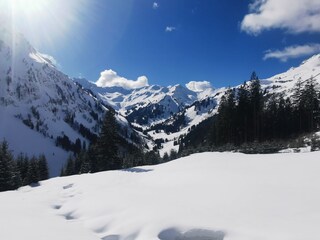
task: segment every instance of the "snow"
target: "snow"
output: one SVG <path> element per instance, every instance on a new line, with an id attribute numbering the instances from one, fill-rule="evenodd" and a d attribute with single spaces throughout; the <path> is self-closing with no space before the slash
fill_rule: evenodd
<path id="1" fill-rule="evenodd" d="M 291 68 L 287 71 L 283 73 L 274 76 L 263 81 L 262 82 L 263 87 L 273 86 L 279 86 L 275 89 L 269 89 L 277 93 L 287 91 L 285 95 L 289 96 L 292 94 L 292 90 L 299 79 L 304 82 L 312 77 L 320 84 L 320 54 L 317 54 L 308 59 L 301 63 L 301 65 L 295 68 Z"/>
<path id="2" fill-rule="evenodd" d="M 49 165 L 50 176 L 58 176 L 63 165 L 70 153 L 56 147 L 55 141 L 57 137 L 67 136 L 74 143 L 78 138 L 88 146 L 89 141 L 80 134 L 79 128 L 80 123 L 96 135 L 99 131 L 99 122 L 103 117 L 104 112 L 95 107 L 99 101 L 86 90 L 82 88 L 68 77 L 57 69 L 50 60 L 33 48 L 23 35 L 14 33 L 10 30 L 3 29 L 0 25 L 0 137 L 0 141 L 6 139 L 15 156 L 21 153 L 26 154 L 30 157 L 44 153 L 46 155 Z M 115 115 L 122 127 L 127 127 L 129 135 L 134 131 L 126 119 L 119 115 Z M 116 87 L 107 89 L 111 92 L 127 94 L 130 92 Z M 71 123 L 65 120 L 67 116 L 74 116 L 74 121 Z M 82 84 L 86 84 L 86 88 L 94 84 L 77 79 Z"/>
<path id="3" fill-rule="evenodd" d="M 196 154 L 161 165 L 140 167 L 121 171 L 113 171 L 52 179 L 41 183 L 39 187 L 24 187 L 17 191 L 0 193 L 0 225 L 5 227 L 0 230 L 0 239 L 13 240 L 20 239 L 47 240 L 66 239 L 88 240 L 101 239 L 106 240 L 117 239 L 145 240 L 154 239 L 169 240 L 196 239 L 205 240 L 316 240 L 320 239 L 319 225 L 320 219 L 320 189 L 319 160 L 320 152 L 293 154 L 248 155 L 237 153 L 206 153 Z"/>
<path id="4" fill-rule="evenodd" d="M 145 131 L 149 132 L 150 137 L 154 140 L 162 138 L 170 141 L 164 143 L 159 151 L 161 156 L 172 149 L 178 150 L 177 146 L 174 146 L 173 141 L 177 139 L 184 134 L 187 134 L 190 129 L 217 113 L 218 106 L 221 98 L 227 90 L 225 87 L 216 89 L 208 88 L 200 92 L 194 92 L 181 85 L 177 85 L 165 87 L 153 85 L 130 91 L 119 88 L 115 89 L 107 88 L 99 88 L 94 83 L 90 83 L 83 79 L 78 79 L 77 81 L 98 94 L 102 101 L 114 107 L 124 116 L 128 116 L 132 113 L 143 109 L 152 111 L 157 106 L 163 106 L 164 112 L 157 117 L 149 118 L 147 123 L 141 125 L 137 122 L 130 122 L 135 126 Z M 261 80 L 262 90 L 266 89 L 268 93 L 275 93 L 279 96 L 281 93 L 285 97 L 292 95 L 295 84 L 300 78 L 303 83 L 313 76 L 320 84 L 320 53 L 301 63 L 301 65 L 295 68 L 291 68 L 285 72 L 266 79 Z M 181 115 L 185 115 L 185 125 L 180 128 L 176 133 L 153 133 L 150 129 L 157 124 L 168 125 L 172 124 L 175 114 Z M 195 107 L 195 104 L 207 100 L 213 101 L 205 107 L 201 107 L 201 110 Z M 147 141 L 150 146 L 153 144 Z M 291 149 L 286 151 L 295 151 Z M 237 88 L 241 87 L 238 84 Z"/>
<path id="5" fill-rule="evenodd" d="M 64 165 L 69 153 L 60 148 L 56 147 L 53 139 L 50 139 L 52 143 L 48 144 L 49 140 L 44 137 L 43 135 L 38 132 L 34 131 L 27 127 L 19 120 L 15 118 L 11 118 L 10 108 L 8 109 L 4 108 L 0 105 L 0 143 L 4 140 L 10 143 L 9 147 L 14 150 L 14 155 L 16 156 L 21 153 L 26 154 L 30 157 L 34 156 L 38 156 L 43 153 L 48 161 L 48 166 L 50 170 L 50 176 L 59 176 L 61 169 Z"/>

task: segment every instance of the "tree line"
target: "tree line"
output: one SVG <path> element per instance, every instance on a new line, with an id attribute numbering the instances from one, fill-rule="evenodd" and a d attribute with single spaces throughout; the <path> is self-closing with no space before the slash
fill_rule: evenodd
<path id="1" fill-rule="evenodd" d="M 75 156 L 70 155 L 65 165 L 61 170 L 61 176 L 65 176 L 70 175 L 86 173 L 92 173 L 109 170 L 114 170 L 133 167 L 141 165 L 148 165 L 160 163 L 161 159 L 158 153 L 154 151 L 144 152 L 142 147 L 129 142 L 120 135 L 120 127 L 116 120 L 114 111 L 110 109 L 106 113 L 101 128 L 100 133 L 95 142 L 92 142 L 89 146 L 87 150 L 83 150 L 78 154 L 73 155 Z"/>
<path id="2" fill-rule="evenodd" d="M 41 155 L 38 157 L 33 156 L 30 160 L 26 155 L 21 154 L 17 157 L 15 159 L 10 151 L 8 143 L 4 141 L 0 143 L 0 191 L 14 190 L 22 186 L 39 183 L 37 182 L 48 179 L 49 175 L 47 161 L 45 156 Z"/>
<path id="3" fill-rule="evenodd" d="M 262 90 L 260 81 L 256 73 L 253 73 L 249 82 L 246 82 L 238 88 L 229 88 L 221 98 L 217 113 L 213 118 L 206 121 L 194 129 L 186 138 L 181 140 L 180 151 L 191 146 L 196 147 L 205 144 L 209 146 L 216 147 L 231 145 L 235 147 L 250 143 L 260 143 L 264 142 L 290 139 L 300 135 L 316 131 L 320 125 L 320 109 L 319 104 L 320 98 L 320 94 L 316 80 L 312 77 L 304 81 L 300 79 L 297 81 L 292 92 L 286 97 L 281 93 L 274 91 L 270 93 L 266 90 Z"/>

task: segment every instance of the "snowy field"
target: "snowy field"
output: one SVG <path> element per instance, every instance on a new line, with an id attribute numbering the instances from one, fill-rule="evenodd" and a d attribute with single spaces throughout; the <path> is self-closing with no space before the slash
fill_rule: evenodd
<path id="1" fill-rule="evenodd" d="M 17 191 L 0 193 L 0 240 L 116 240 L 150 240 L 154 239 L 169 240 L 320 240 L 320 152 L 293 154 L 247 155 L 235 153 L 207 153 L 197 154 L 162 165 L 136 168 L 125 171 L 116 171 L 53 179 L 43 182 L 37 187 L 25 187 Z"/>

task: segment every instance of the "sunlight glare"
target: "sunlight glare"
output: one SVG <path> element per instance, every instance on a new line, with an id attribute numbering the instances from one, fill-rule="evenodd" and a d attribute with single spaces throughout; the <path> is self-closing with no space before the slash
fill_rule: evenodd
<path id="1" fill-rule="evenodd" d="M 37 45 L 41 45 L 44 41 L 52 46 L 62 42 L 67 39 L 78 31 L 82 30 L 81 26 L 86 17 L 88 17 L 89 0 L 1 0 L 0 7 L 0 21 L 12 30 L 21 32 L 32 42 Z"/>

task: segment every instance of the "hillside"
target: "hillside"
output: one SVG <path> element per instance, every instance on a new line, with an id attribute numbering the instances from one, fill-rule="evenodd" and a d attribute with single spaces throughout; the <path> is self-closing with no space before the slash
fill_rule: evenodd
<path id="1" fill-rule="evenodd" d="M 130 90 L 119 87 L 99 87 L 95 84 L 84 79 L 71 79 L 56 68 L 48 56 L 40 53 L 20 34 L 11 34 L 5 29 L 0 30 L 0 112 L 3 117 L 0 120 L 1 129 L 0 134 L 0 140 L 6 139 L 15 155 L 21 152 L 30 156 L 44 153 L 49 161 L 51 176 L 56 176 L 67 158 L 71 154 L 77 149 L 87 147 L 90 141 L 98 135 L 104 113 L 109 108 L 115 109 L 117 113 L 116 117 L 121 129 L 120 134 L 131 143 L 145 147 L 150 150 L 156 148 L 163 157 L 164 152 L 179 151 L 179 139 L 188 133 L 198 125 L 216 114 L 219 107 L 221 97 L 225 94 L 227 88 L 214 89 L 210 88 L 200 91 L 191 91 L 186 86 L 178 85 L 166 87 L 155 85 Z M 297 67 L 272 77 L 261 80 L 262 89 L 266 95 L 273 93 L 291 97 L 295 83 L 300 79 L 303 83 L 312 77 L 320 84 L 320 55 L 315 55 Z M 70 146 L 66 149 L 60 142 L 67 138 Z M 237 90 L 240 86 L 234 86 Z"/>
<path id="2" fill-rule="evenodd" d="M 191 129 L 198 125 L 205 120 L 215 115 L 219 106 L 221 97 L 226 93 L 227 88 L 210 89 L 200 92 L 194 92 L 181 85 L 177 85 L 173 87 L 150 86 L 135 90 L 130 91 L 119 88 L 99 88 L 93 83 L 89 83 L 82 78 L 81 84 L 88 87 L 99 95 L 101 100 L 110 105 L 115 106 L 118 111 L 128 119 L 138 130 L 143 131 L 154 141 L 162 155 L 172 149 L 178 151 L 179 147 L 177 143 L 181 136 L 189 133 Z M 295 84 L 300 80 L 303 84 L 312 77 L 320 84 L 320 53 L 304 61 L 297 67 L 293 67 L 285 72 L 266 79 L 261 79 L 261 87 L 265 96 L 275 93 L 277 96 L 290 97 L 294 90 Z M 234 86 L 235 89 L 239 89 L 241 85 Z"/>
<path id="3" fill-rule="evenodd" d="M 25 239 L 41 240 L 45 238 L 49 240 L 90 240 L 96 239 L 109 240 L 119 239 L 142 240 L 150 239 L 171 240 L 177 239 L 218 240 L 284 240 L 319 239 L 318 223 L 320 219 L 319 194 L 319 151 L 314 153 L 257 155 L 249 155 L 234 153 L 208 153 L 196 154 L 164 164 L 156 166 L 140 167 L 119 171 L 113 171 L 51 179 L 40 183 L 39 187 L 24 187 L 16 191 L 0 193 L 0 226 L 5 226 L 0 232 L 0 238 L 8 240 Z"/>
<path id="4" fill-rule="evenodd" d="M 20 34 L 13 34 L 5 29 L 0 29 L 0 125 L 0 141 L 6 139 L 15 155 L 25 153 L 30 156 L 34 155 L 45 154 L 48 160 L 51 176 L 57 176 L 69 155 L 88 146 L 90 141 L 99 133 L 100 123 L 108 106 L 104 104 L 89 91 L 83 88 L 57 69 L 47 56 L 40 53 Z M 139 134 L 131 128 L 127 120 L 122 115 L 117 115 L 117 120 L 121 127 L 123 137 L 129 139 L 132 133 L 140 138 Z"/>

